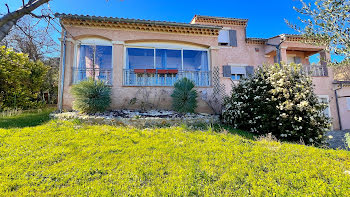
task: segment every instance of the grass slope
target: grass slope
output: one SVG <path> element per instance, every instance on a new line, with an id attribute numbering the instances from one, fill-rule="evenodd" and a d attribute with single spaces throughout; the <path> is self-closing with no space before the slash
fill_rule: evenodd
<path id="1" fill-rule="evenodd" d="M 299 145 L 285 143 L 251 140 L 232 134 L 215 133 L 210 131 L 193 131 L 180 127 L 153 129 L 140 129 L 106 126 L 91 126 L 74 122 L 51 121 L 43 125 L 34 127 L 10 129 L 0 129 L 0 195 L 6 196 L 37 195 L 56 195 L 111 196 L 115 195 L 126 196 L 169 196 L 267 196 L 350 196 L 350 175 L 343 172 L 350 170 L 350 153 L 346 151 L 327 150 Z"/>
<path id="2" fill-rule="evenodd" d="M 20 128 L 40 125 L 50 120 L 49 114 L 53 111 L 54 111 L 54 108 L 46 108 L 48 109 L 38 110 L 26 111 L 18 115 L 6 117 L 0 117 L 0 128 Z"/>

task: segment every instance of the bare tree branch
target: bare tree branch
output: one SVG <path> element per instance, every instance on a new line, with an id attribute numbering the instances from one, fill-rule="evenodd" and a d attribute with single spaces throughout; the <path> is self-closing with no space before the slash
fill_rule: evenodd
<path id="1" fill-rule="evenodd" d="M 7 8 L 8 13 L 10 13 L 10 10 L 8 4 L 6 3 L 5 5 Z"/>
<path id="2" fill-rule="evenodd" d="M 8 34 L 12 27 L 16 24 L 19 19 L 26 15 L 28 15 L 32 13 L 32 11 L 33 11 L 42 5 L 49 2 L 51 0 L 31 0 L 26 4 L 24 4 L 24 6 L 17 10 L 6 14 L 0 18 L 0 41 L 4 39 L 4 37 Z M 22 0 L 22 4 L 23 3 L 25 2 Z"/>
<path id="3" fill-rule="evenodd" d="M 40 19 L 45 18 L 51 18 L 49 19 L 54 18 L 49 15 L 37 15 L 33 13 L 28 14 L 32 16 L 32 17 Z"/>
<path id="4" fill-rule="evenodd" d="M 42 5 L 50 1 L 51 0 L 36 0 L 32 1 L 29 1 L 28 4 L 27 4 L 21 8 L 13 12 L 11 12 L 5 15 L 1 18 L 0 19 L 0 27 L 7 23 L 7 22 L 11 21 L 15 19 L 17 20 L 26 15 L 30 13 L 37 8 Z"/>
<path id="5" fill-rule="evenodd" d="M 55 27 L 51 25 L 51 24 L 46 17 L 40 26 L 37 21 L 41 21 L 35 19 L 29 15 L 27 15 L 19 20 L 15 26 L 2 42 L 4 44 L 9 47 L 13 48 L 15 51 L 24 53 L 28 55 L 30 59 L 35 60 L 42 60 L 48 58 L 49 56 L 56 55 L 59 50 L 59 46 L 57 42 L 56 43 L 52 36 Z"/>

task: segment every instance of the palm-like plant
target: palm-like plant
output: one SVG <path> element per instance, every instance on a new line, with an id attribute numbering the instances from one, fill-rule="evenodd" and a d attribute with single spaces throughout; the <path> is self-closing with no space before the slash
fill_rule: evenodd
<path id="1" fill-rule="evenodd" d="M 182 113 L 194 113 L 195 110 L 197 106 L 197 91 L 193 89 L 195 85 L 194 82 L 186 78 L 182 78 L 182 79 L 178 81 L 174 84 L 174 88 L 175 88 L 172 95 L 171 96 L 173 99 L 172 106 L 175 111 Z"/>
<path id="2" fill-rule="evenodd" d="M 111 102 L 111 97 L 110 99 L 111 92 L 111 88 L 101 81 L 94 81 L 93 79 L 89 79 L 85 81 L 82 81 L 72 87 L 71 92 L 75 100 L 74 99 L 73 105 L 73 109 L 77 110 L 83 113 L 89 113 L 104 112 L 109 106 Z"/>

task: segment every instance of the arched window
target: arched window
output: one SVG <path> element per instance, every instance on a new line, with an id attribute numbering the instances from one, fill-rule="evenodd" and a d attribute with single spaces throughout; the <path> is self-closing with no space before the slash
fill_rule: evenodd
<path id="1" fill-rule="evenodd" d="M 110 41 L 98 38 L 88 38 L 84 39 L 81 39 L 76 46 L 76 53 L 77 51 L 76 61 L 75 65 L 73 69 L 73 83 L 77 83 L 80 81 L 90 78 L 103 81 L 107 84 L 112 84 L 112 44 Z"/>

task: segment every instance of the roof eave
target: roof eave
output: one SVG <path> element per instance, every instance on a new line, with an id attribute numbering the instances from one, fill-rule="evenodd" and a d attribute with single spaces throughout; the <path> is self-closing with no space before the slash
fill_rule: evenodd
<path id="1" fill-rule="evenodd" d="M 211 29 L 222 29 L 222 26 L 207 25 L 195 24 L 180 23 L 172 22 L 152 21 L 151 20 L 131 19 L 117 18 L 109 17 L 87 16 L 89 15 L 71 15 L 56 13 L 55 16 L 61 20 L 66 19 L 88 20 L 94 21 L 109 22 L 124 22 L 133 23 L 144 24 L 163 25 L 179 27 L 190 27 L 194 28 Z"/>

